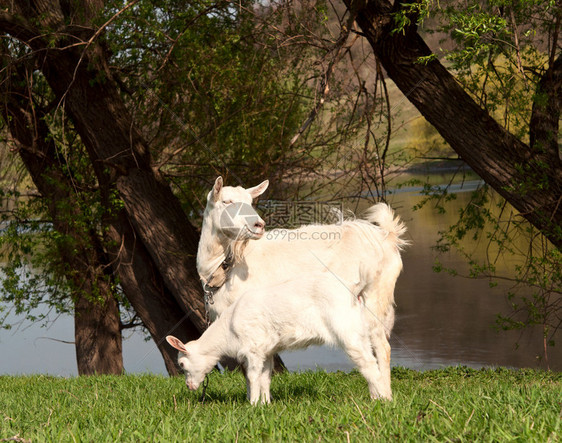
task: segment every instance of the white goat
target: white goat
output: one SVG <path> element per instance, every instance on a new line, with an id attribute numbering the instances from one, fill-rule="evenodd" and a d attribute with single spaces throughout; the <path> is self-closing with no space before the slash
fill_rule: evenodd
<path id="1" fill-rule="evenodd" d="M 223 186 L 222 178 L 218 177 L 207 198 L 197 258 L 197 268 L 202 281 L 207 288 L 214 288 L 207 292 L 211 299 L 210 310 L 211 318 L 215 318 L 243 294 L 250 290 L 258 290 L 292 279 L 296 279 L 329 271 L 355 287 L 354 297 L 361 297 L 369 314 L 364 316 L 370 335 L 370 342 L 381 374 L 377 389 L 382 397 L 391 399 L 390 374 L 390 345 L 388 341 L 394 322 L 394 287 L 402 268 L 400 250 L 407 242 L 401 238 L 406 229 L 387 204 L 379 203 L 368 210 L 364 219 L 344 221 L 337 225 L 309 225 L 287 232 L 283 235 L 264 235 L 264 221 L 258 216 L 247 213 L 252 201 L 267 189 L 268 180 L 252 188 Z M 306 304 L 308 298 L 316 296 L 314 292 L 299 291 L 302 303 Z M 349 291 L 340 285 L 340 297 L 346 301 L 349 297 Z M 234 216 L 245 209 L 245 216 Z"/>
<path id="2" fill-rule="evenodd" d="M 381 374 L 372 352 L 365 315 L 371 315 L 364 310 L 363 300 L 352 295 L 358 291 L 355 285 L 343 281 L 328 271 L 319 274 L 248 292 L 241 296 L 212 323 L 199 339 L 185 344 L 173 336 L 167 336 L 167 342 L 180 351 L 178 362 L 186 374 L 186 384 L 192 390 L 196 389 L 221 358 L 226 357 L 235 358 L 246 367 L 248 398 L 252 404 L 270 402 L 270 385 L 274 354 L 284 350 L 302 348 L 314 344 L 340 345 L 367 380 L 371 398 L 389 397 L 390 392 L 379 392 Z"/>

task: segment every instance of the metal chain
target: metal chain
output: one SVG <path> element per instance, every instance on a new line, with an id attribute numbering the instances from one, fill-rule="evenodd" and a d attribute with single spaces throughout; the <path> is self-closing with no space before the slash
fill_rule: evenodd
<path id="1" fill-rule="evenodd" d="M 209 309 L 210 305 L 214 304 L 214 300 L 213 297 L 214 291 L 209 288 L 206 284 L 203 284 L 204 296 L 205 318 L 206 327 L 208 328 L 210 324 Z"/>
<path id="2" fill-rule="evenodd" d="M 202 384 L 202 393 L 200 399 L 200 403 L 204 403 L 205 402 L 206 394 L 206 390 L 208 385 L 209 379 L 207 374 Z"/>
<path id="3" fill-rule="evenodd" d="M 211 323 L 209 313 L 209 307 L 215 303 L 213 298 L 214 294 L 218 288 L 209 287 L 208 282 L 203 282 L 204 299 L 205 313 L 205 321 L 207 329 Z M 204 380 L 202 384 L 202 391 L 200 399 L 200 403 L 204 403 L 206 396 L 206 391 L 209 381 L 208 375 L 206 375 Z M 228 271 L 231 264 L 232 257 L 230 254 L 220 266 L 223 270 Z"/>
<path id="4" fill-rule="evenodd" d="M 208 284 L 203 284 L 204 295 L 205 317 L 206 328 L 208 328 L 210 324 L 209 307 L 211 305 L 214 303 L 213 296 L 213 291 L 206 285 Z M 206 396 L 206 390 L 208 385 L 209 379 L 207 374 L 202 384 L 202 391 L 200 399 L 200 403 L 204 404 Z"/>

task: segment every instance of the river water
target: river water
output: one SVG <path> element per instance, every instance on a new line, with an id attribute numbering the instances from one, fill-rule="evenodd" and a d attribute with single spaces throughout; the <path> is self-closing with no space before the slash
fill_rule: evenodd
<path id="1" fill-rule="evenodd" d="M 398 281 L 395 293 L 397 318 L 391 339 L 392 351 L 391 365 L 423 370 L 455 365 L 465 365 L 478 368 L 499 366 L 518 367 L 546 367 L 542 355 L 542 332 L 495 331 L 494 324 L 496 315 L 510 313 L 506 296 L 507 284 L 501 284 L 492 289 L 486 279 L 469 279 L 444 273 L 436 273 L 431 269 L 438 254 L 432 250 L 440 230 L 444 230 L 455 221 L 458 209 L 467 203 L 470 191 L 479 182 L 470 182 L 456 188 L 457 199 L 448 203 L 446 214 L 438 215 L 429 206 L 415 212 L 411 209 L 421 198 L 417 189 L 412 188 L 390 195 L 389 202 L 406 223 L 412 245 L 403 252 L 404 270 Z M 58 375 L 77 375 L 73 347 L 50 339 L 73 341 L 73 323 L 71 318 L 62 317 L 49 329 L 32 326 L 21 326 L 9 331 L 0 331 L 0 374 L 47 373 Z M 324 369 L 328 371 L 351 370 L 353 366 L 342 351 L 321 347 L 313 347 L 303 351 L 283 353 L 282 357 L 290 370 Z M 165 373 L 165 368 L 153 342 L 145 342 L 140 333 L 134 333 L 124 343 L 125 370 L 133 373 L 144 372 Z M 558 346 L 549 349 L 549 365 L 552 370 L 562 370 L 562 339 L 558 333 Z M 444 265 L 466 270 L 465 261 L 453 251 L 439 258 Z"/>

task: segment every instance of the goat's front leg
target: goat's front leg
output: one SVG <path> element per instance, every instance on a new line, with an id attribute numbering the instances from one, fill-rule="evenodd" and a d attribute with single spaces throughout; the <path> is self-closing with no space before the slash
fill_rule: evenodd
<path id="1" fill-rule="evenodd" d="M 240 368 L 244 376 L 246 382 L 247 394 L 246 396 L 248 401 L 250 401 L 250 383 L 248 377 L 247 362 L 245 361 L 241 361 L 240 364 Z"/>
<path id="2" fill-rule="evenodd" d="M 269 404 L 271 401 L 270 395 L 270 391 L 271 377 L 274 365 L 274 360 L 272 355 L 265 360 L 263 367 L 262 372 L 260 379 L 261 401 L 262 404 Z"/>
<path id="3" fill-rule="evenodd" d="M 248 355 L 246 362 L 246 366 L 247 390 L 248 388 L 247 396 L 250 401 L 251 405 L 256 405 L 260 399 L 261 393 L 261 378 L 264 368 L 264 359 L 255 355 Z"/>

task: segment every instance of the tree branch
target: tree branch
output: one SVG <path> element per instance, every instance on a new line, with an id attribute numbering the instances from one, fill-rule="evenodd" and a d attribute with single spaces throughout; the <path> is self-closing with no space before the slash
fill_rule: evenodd
<path id="1" fill-rule="evenodd" d="M 553 160 L 554 153 L 531 148 L 498 124 L 492 116 L 478 105 L 460 85 L 451 73 L 435 57 L 426 63 L 419 63 L 420 57 L 430 57 L 432 53 L 417 31 L 415 25 L 408 25 L 400 32 L 394 32 L 396 26 L 390 13 L 392 6 L 389 0 L 369 0 L 364 8 L 358 10 L 357 21 L 388 75 L 420 112 L 469 166 L 497 192 L 508 201 L 532 224 L 536 227 L 558 248 L 562 248 L 562 210 L 557 201 L 562 192 L 562 173 L 559 160 Z M 561 71 L 556 61 L 549 78 L 553 82 L 547 90 L 557 91 L 554 95 L 559 110 Z M 355 0 L 344 0 L 349 9 L 354 9 Z"/>
<path id="2" fill-rule="evenodd" d="M 322 107 L 329 92 L 329 85 L 335 64 L 340 60 L 342 49 L 350 34 L 355 18 L 355 12 L 350 12 L 346 24 L 342 26 L 341 32 L 339 38 L 334 44 L 330 52 L 334 53 L 323 76 L 318 89 L 319 94 L 319 98 L 316 102 L 314 108 L 311 110 L 307 119 L 301 126 L 289 143 L 289 147 L 293 146 L 299 138 L 309 127 L 315 119 Z"/>
<path id="3" fill-rule="evenodd" d="M 530 144 L 533 149 L 545 152 L 552 164 L 560 166 L 559 148 L 558 142 L 560 111 L 562 104 L 562 53 L 548 68 L 538 83 L 535 100 L 532 107 L 532 112 L 529 126 Z"/>
<path id="4" fill-rule="evenodd" d="M 41 37 L 40 33 L 25 20 L 22 16 L 11 14 L 5 11 L 0 11 L 0 31 L 10 35 L 24 43 L 29 44 L 34 41 L 35 41 Z"/>

